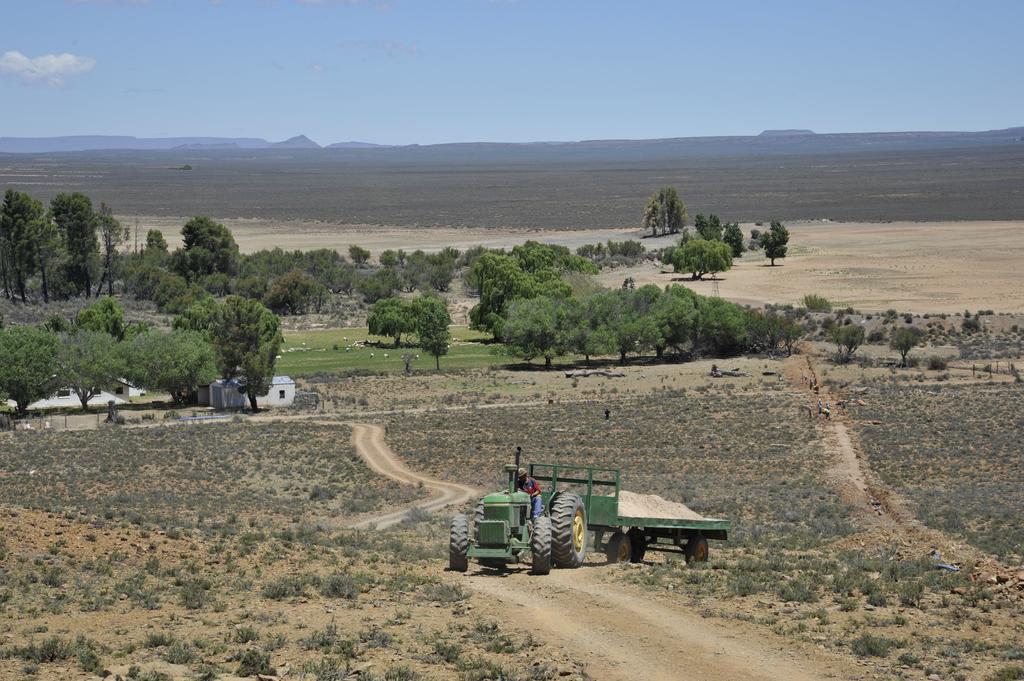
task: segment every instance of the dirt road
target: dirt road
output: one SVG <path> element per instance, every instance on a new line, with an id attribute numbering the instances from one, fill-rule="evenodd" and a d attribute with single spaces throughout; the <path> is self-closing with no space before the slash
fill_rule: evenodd
<path id="1" fill-rule="evenodd" d="M 379 474 L 408 485 L 420 485 L 436 493 L 432 498 L 414 505 L 426 511 L 436 511 L 449 506 L 461 504 L 476 496 L 477 490 L 471 487 L 455 483 L 445 482 L 412 472 L 401 461 L 385 442 L 383 426 L 374 424 L 348 423 L 352 430 L 352 443 L 357 452 L 372 470 Z M 370 527 L 387 528 L 400 522 L 412 507 L 407 507 L 360 521 L 351 526 L 358 529 Z"/>
<path id="2" fill-rule="evenodd" d="M 510 611 L 515 622 L 547 642 L 560 646 L 573 658 L 585 663 L 587 671 L 594 679 L 631 681 L 640 678 L 656 681 L 682 680 L 721 681 L 744 679 L 771 681 L 809 681 L 827 678 L 855 678 L 858 670 L 841 658 L 814 647 L 788 641 L 751 625 L 703 618 L 682 603 L 671 605 L 626 585 L 600 579 L 611 569 L 597 559 L 576 570 L 555 571 L 545 577 L 530 576 L 525 570 L 499 573 L 473 571 L 463 580 L 476 593 L 487 597 L 488 608 Z M 420 507 L 431 511 L 466 502 L 477 494 L 472 488 L 427 477 L 409 470 L 385 442 L 383 428 L 378 425 L 351 423 L 353 445 L 373 471 L 407 484 L 422 484 L 438 494 Z M 409 509 L 405 508 L 361 521 L 356 527 L 387 527 L 400 522 Z"/>

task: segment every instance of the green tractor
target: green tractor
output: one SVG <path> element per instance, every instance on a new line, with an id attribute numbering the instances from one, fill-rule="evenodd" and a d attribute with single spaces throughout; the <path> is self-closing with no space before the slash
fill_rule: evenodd
<path id="1" fill-rule="evenodd" d="M 476 506 L 471 537 L 469 519 L 463 514 L 454 515 L 450 524 L 449 563 L 451 571 L 466 572 L 471 557 L 486 567 L 500 568 L 512 563 L 525 562 L 528 553 L 532 574 L 547 575 L 553 565 L 562 568 L 576 568 L 582 564 L 587 552 L 587 518 L 583 501 L 579 495 L 566 491 L 544 493 L 543 514 L 531 522 L 531 497 L 517 488 L 517 472 L 519 468 L 519 453 L 517 449 L 516 463 L 504 466 L 508 479 L 507 489 L 484 496 Z"/>

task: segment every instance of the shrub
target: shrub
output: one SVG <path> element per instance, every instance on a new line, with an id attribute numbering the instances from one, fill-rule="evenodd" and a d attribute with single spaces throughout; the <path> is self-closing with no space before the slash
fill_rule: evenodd
<path id="1" fill-rule="evenodd" d="M 936 355 L 931 355 L 928 359 L 927 367 L 931 370 L 947 370 L 947 363 L 946 359 Z"/>
<path id="2" fill-rule="evenodd" d="M 987 681 L 1016 681 L 1024 678 L 1024 667 L 1018 666 L 1014 666 L 1004 667 L 987 677 Z"/>
<path id="3" fill-rule="evenodd" d="M 270 665 L 270 654 L 250 647 L 235 657 L 240 662 L 236 671 L 236 675 L 243 677 L 255 676 L 259 674 L 266 675 L 276 675 L 276 669 Z"/>
<path id="4" fill-rule="evenodd" d="M 896 642 L 888 638 L 865 633 L 852 641 L 851 648 L 854 654 L 861 657 L 886 657 L 890 651 L 896 644 Z"/>
<path id="5" fill-rule="evenodd" d="M 194 646 L 186 642 L 174 641 L 163 655 L 164 660 L 172 664 L 178 664 L 182 665 L 191 663 L 197 658 L 197 652 Z"/>
<path id="6" fill-rule="evenodd" d="M 803 299 L 803 305 L 808 311 L 817 312 L 830 312 L 832 309 L 832 304 L 826 297 L 815 294 L 806 294 Z"/>
<path id="7" fill-rule="evenodd" d="M 797 602 L 812 603 L 818 600 L 817 592 L 806 582 L 800 579 L 795 579 L 784 583 L 778 588 L 778 594 L 781 599 L 786 602 Z"/>
<path id="8" fill-rule="evenodd" d="M 351 600 L 356 598 L 362 590 L 363 583 L 360 579 L 350 574 L 340 572 L 331 575 L 324 580 L 320 590 L 323 595 L 330 598 L 342 598 Z"/>

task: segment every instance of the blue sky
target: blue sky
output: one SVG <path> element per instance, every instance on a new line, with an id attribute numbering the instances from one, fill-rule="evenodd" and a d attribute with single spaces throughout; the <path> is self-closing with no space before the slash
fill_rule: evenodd
<path id="1" fill-rule="evenodd" d="M 322 144 L 351 140 L 396 143 L 559 140 L 753 134 L 767 128 L 811 128 L 819 132 L 894 130 L 974 130 L 1024 125 L 1024 2 L 872 1 L 748 2 L 493 0 L 0 0 L 0 137 L 93 134 L 254 136 L 278 140 L 303 132 Z"/>

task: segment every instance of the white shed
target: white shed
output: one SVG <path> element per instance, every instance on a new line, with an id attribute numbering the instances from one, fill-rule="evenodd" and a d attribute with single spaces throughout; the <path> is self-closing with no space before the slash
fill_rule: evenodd
<path id="1" fill-rule="evenodd" d="M 220 379 L 212 383 L 206 388 L 199 388 L 199 404 L 207 404 L 216 409 L 243 409 L 249 406 L 248 399 L 244 392 L 244 384 L 237 379 Z M 291 406 L 295 397 L 295 382 L 289 376 L 273 376 L 268 393 L 257 397 L 257 403 L 259 407 L 284 407 Z"/>

